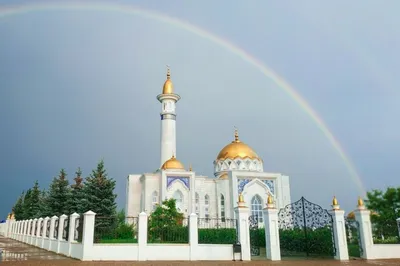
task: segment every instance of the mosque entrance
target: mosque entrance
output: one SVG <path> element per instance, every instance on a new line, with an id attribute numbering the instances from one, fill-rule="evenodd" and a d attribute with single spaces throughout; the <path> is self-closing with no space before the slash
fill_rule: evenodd
<path id="1" fill-rule="evenodd" d="M 282 257 L 288 256 L 295 257 L 333 257 L 335 253 L 333 226 L 333 217 L 328 211 L 320 206 L 309 201 L 302 197 L 301 199 L 282 208 L 278 214 L 279 223 L 280 245 Z"/>
<path id="2" fill-rule="evenodd" d="M 251 256 L 260 256 L 260 245 L 261 235 L 259 231 L 259 217 L 256 215 L 253 215 L 249 216 L 249 221 L 250 241 L 250 248 Z"/>

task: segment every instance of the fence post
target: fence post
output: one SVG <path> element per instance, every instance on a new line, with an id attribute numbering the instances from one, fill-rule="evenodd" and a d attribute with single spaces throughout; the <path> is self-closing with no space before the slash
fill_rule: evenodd
<path id="1" fill-rule="evenodd" d="M 27 236 L 29 225 L 30 224 L 29 220 L 25 220 L 25 225 L 23 235 L 23 242 L 26 243 L 27 241 Z"/>
<path id="2" fill-rule="evenodd" d="M 263 211 L 263 217 L 265 229 L 265 234 L 266 254 L 266 258 L 273 261 L 277 261 L 281 260 L 280 244 L 278 222 L 278 210 L 276 209 L 271 195 L 268 196 L 267 207 Z"/>
<path id="3" fill-rule="evenodd" d="M 56 221 L 58 217 L 56 216 L 52 216 L 54 217 L 51 217 L 50 223 L 50 227 L 49 231 L 50 229 L 49 235 L 49 239 L 54 239 L 54 233 L 55 225 L 55 221 Z"/>
<path id="4" fill-rule="evenodd" d="M 246 207 L 242 194 L 239 195 L 238 207 L 235 207 L 235 212 L 237 220 L 238 228 L 238 241 L 240 242 L 242 250 L 242 257 L 243 261 L 250 261 L 251 259 L 250 245 L 249 218 L 249 211 L 248 207 Z"/>
<path id="5" fill-rule="evenodd" d="M 146 261 L 147 259 L 147 243 L 148 223 L 148 217 L 146 213 L 142 211 L 139 215 L 138 222 L 138 261 Z"/>
<path id="6" fill-rule="evenodd" d="M 354 211 L 355 215 L 355 218 L 358 223 L 359 228 L 362 251 L 361 257 L 365 259 L 374 259 L 373 252 L 373 245 L 372 230 L 370 218 L 370 211 L 366 209 L 363 202 L 361 198 L 359 198 L 358 203 L 357 209 Z"/>
<path id="7" fill-rule="evenodd" d="M 37 227 L 36 237 L 35 246 L 39 246 L 40 243 L 39 240 L 41 232 L 41 226 L 43 222 L 43 218 L 39 218 L 38 220 Z"/>
<path id="8" fill-rule="evenodd" d="M 36 236 L 35 238 L 37 229 L 36 226 L 37 228 L 37 219 L 35 219 L 37 218 L 33 219 L 33 223 L 32 227 L 31 238 L 30 244 L 33 245 L 34 245 L 34 244 L 36 240 Z"/>
<path id="9" fill-rule="evenodd" d="M 25 241 L 26 243 L 30 242 L 31 237 L 31 233 L 32 219 L 29 219 L 28 221 L 26 235 L 26 241 Z"/>
<path id="10" fill-rule="evenodd" d="M 400 238 L 400 218 L 397 218 L 396 220 L 398 229 L 399 236 Z"/>
<path id="11" fill-rule="evenodd" d="M 333 209 L 328 212 L 332 215 L 333 223 L 334 242 L 334 246 L 336 250 L 334 258 L 337 260 L 349 260 L 346 232 L 345 225 L 344 215 L 345 211 L 340 209 L 340 207 L 336 198 L 337 197 L 334 197 L 332 207 Z"/>
<path id="12" fill-rule="evenodd" d="M 41 245 L 40 247 L 42 248 L 46 248 L 44 246 L 44 240 L 46 237 L 47 225 L 50 219 L 48 216 L 44 218 L 43 223 L 43 224 L 41 242 L 42 240 Z"/>
<path id="13" fill-rule="evenodd" d="M 85 213 L 84 214 L 83 226 L 82 237 L 82 248 L 83 246 L 82 255 L 82 261 L 92 260 L 92 250 L 94 239 L 95 218 L 96 213 L 92 212 L 93 211 L 89 211 Z"/>
<path id="14" fill-rule="evenodd" d="M 193 260 L 197 260 L 196 253 L 197 255 L 198 239 L 198 218 L 196 214 L 195 213 L 191 213 L 189 217 L 189 238 L 190 252 L 190 256 L 189 256 L 191 261 Z"/>
<path id="15" fill-rule="evenodd" d="M 62 241 L 63 237 L 63 233 L 65 220 L 66 220 L 68 216 L 64 214 L 59 217 L 58 231 L 57 240 L 57 248 L 56 253 L 59 253 L 60 249 L 60 242 Z"/>

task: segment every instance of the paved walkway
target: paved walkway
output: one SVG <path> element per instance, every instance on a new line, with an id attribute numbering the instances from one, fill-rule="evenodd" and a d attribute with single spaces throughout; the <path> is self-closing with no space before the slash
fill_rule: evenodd
<path id="1" fill-rule="evenodd" d="M 237 262 L 228 261 L 224 262 L 217 262 L 213 261 L 205 262 L 167 262 L 163 261 L 151 262 L 83 262 L 69 258 L 25 244 L 0 236 L 0 247 L 3 251 L 2 261 L 0 259 L 0 265 L 37 265 L 44 266 L 51 265 L 58 266 L 77 265 L 81 266 L 92 265 L 119 265 L 123 266 L 128 265 L 139 265 L 148 266 L 152 265 L 157 266 L 181 266 L 185 265 L 196 266 L 201 266 L 206 265 L 213 266 L 244 265 L 283 266 L 365 266 L 372 265 L 393 266 L 400 266 L 400 260 L 378 260 L 374 261 L 354 260 L 342 262 L 331 260 L 285 260 L 278 262 L 265 261 Z"/>

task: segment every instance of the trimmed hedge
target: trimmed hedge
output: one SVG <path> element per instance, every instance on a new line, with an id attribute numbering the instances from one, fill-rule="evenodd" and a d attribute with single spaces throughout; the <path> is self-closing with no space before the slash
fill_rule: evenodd
<path id="1" fill-rule="evenodd" d="M 236 242 L 236 229 L 228 228 L 220 228 L 216 229 L 198 229 L 198 234 L 199 244 L 232 244 Z"/>

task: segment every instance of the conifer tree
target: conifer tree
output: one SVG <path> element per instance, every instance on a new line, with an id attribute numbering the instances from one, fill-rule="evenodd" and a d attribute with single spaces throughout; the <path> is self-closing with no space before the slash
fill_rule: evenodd
<path id="1" fill-rule="evenodd" d="M 39 186 L 38 181 L 35 181 L 33 188 L 32 188 L 30 193 L 29 202 L 27 202 L 27 214 L 29 217 L 29 219 L 40 218 L 41 215 L 40 210 L 40 196 L 41 192 Z"/>
<path id="2" fill-rule="evenodd" d="M 49 203 L 50 202 L 48 196 L 48 192 L 44 189 L 43 189 L 40 194 L 40 205 L 39 203 L 40 209 L 40 213 L 42 217 L 44 217 L 49 216 L 49 217 L 53 216 L 53 215 L 50 210 Z"/>
<path id="3" fill-rule="evenodd" d="M 84 201 L 85 205 L 85 211 L 91 210 L 97 214 L 97 216 L 110 217 L 114 217 L 116 220 L 116 194 L 114 194 L 115 184 L 116 183 L 114 179 L 108 177 L 104 164 L 102 159 L 98 164 L 96 169 L 93 170 L 91 175 L 87 178 L 83 189 L 85 197 Z"/>
<path id="4" fill-rule="evenodd" d="M 82 172 L 80 168 L 78 168 L 76 172 L 76 176 L 74 179 L 75 183 L 71 185 L 71 194 L 69 198 L 69 203 L 70 213 L 74 213 L 75 212 L 79 214 L 81 214 L 85 212 L 84 205 L 84 199 L 85 197 L 83 187 L 84 187 L 83 183 Z"/>
<path id="5" fill-rule="evenodd" d="M 48 210 L 50 215 L 54 215 L 59 216 L 63 214 L 69 214 L 69 209 L 68 205 L 69 201 L 70 193 L 69 183 L 67 179 L 67 175 L 64 169 L 61 169 L 58 177 L 55 177 L 50 185 L 48 196 Z"/>
<path id="6" fill-rule="evenodd" d="M 31 219 L 31 212 L 30 214 L 29 209 L 31 198 L 31 193 L 32 189 L 28 189 L 26 193 L 25 194 L 23 204 L 23 219 Z"/>
<path id="7" fill-rule="evenodd" d="M 17 200 L 13 208 L 13 210 L 15 217 L 16 220 L 20 220 L 24 219 L 23 211 L 24 199 L 24 192 L 22 192 L 22 193 Z"/>

